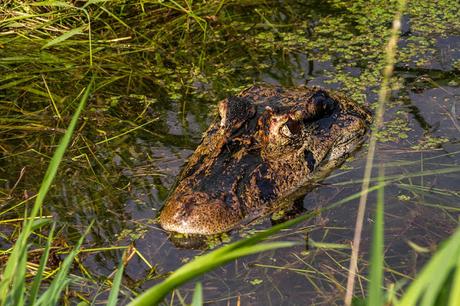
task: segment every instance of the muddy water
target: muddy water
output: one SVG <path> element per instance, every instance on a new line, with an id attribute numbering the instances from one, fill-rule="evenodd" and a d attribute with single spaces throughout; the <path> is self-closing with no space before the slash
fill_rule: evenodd
<path id="1" fill-rule="evenodd" d="M 385 259 L 387 284 L 409 279 L 414 276 L 442 240 L 449 236 L 458 224 L 460 188 L 460 28 L 453 27 L 449 32 L 430 34 L 420 25 L 414 29 L 410 17 L 406 15 L 400 45 L 403 52 L 395 70 L 396 79 L 393 94 L 385 116 L 387 124 L 380 136 L 375 165 L 383 165 L 389 183 L 385 190 Z M 199 142 L 202 133 L 215 116 L 217 102 L 192 96 L 189 100 L 173 99 L 160 93 L 149 96 L 154 100 L 147 112 L 151 122 L 109 142 L 97 145 L 94 151 L 73 147 L 72 156 L 57 180 L 47 202 L 47 209 L 65 229 L 61 235 L 69 242 L 75 241 L 92 219 L 96 220 L 87 241 L 87 247 L 134 245 L 153 269 L 140 256 L 134 256 L 126 268 L 124 283 L 127 289 L 138 291 L 159 282 L 164 276 L 203 251 L 178 247 L 169 239 L 169 235 L 157 226 L 155 218 L 175 180 L 180 168 Z M 271 305 L 340 304 L 343 295 L 357 206 L 357 199 L 323 213 L 311 220 L 277 235 L 274 239 L 299 241 L 299 246 L 243 258 L 200 277 L 203 284 L 205 300 L 214 305 Z M 289 50 L 286 54 L 264 52 L 263 60 L 266 68 L 247 74 L 242 66 L 239 73 L 248 77 L 243 83 L 262 82 L 286 86 L 305 84 L 343 90 L 360 102 L 375 105 L 378 82 L 369 71 L 374 69 L 372 56 L 359 58 L 360 51 L 346 51 L 338 44 L 329 50 L 323 46 L 324 38 L 334 34 L 324 33 L 316 21 L 309 26 L 310 38 L 317 39 L 318 51 Z M 304 198 L 303 205 L 306 210 L 327 206 L 359 191 L 366 151 L 364 146 L 356 155 Z M 0 158 L 3 183 L 13 186 L 22 167 L 45 169 L 48 159 L 32 151 Z M 94 276 L 107 276 L 116 268 L 121 254 L 120 250 L 86 253 L 81 259 Z M 365 220 L 357 295 L 364 294 L 366 286 L 367 262 L 371 233 L 375 195 L 371 193 Z M 233 240 L 272 225 L 271 219 L 266 220 L 230 235 Z M 38 185 L 42 176 L 25 177 L 19 186 L 24 194 Z M 101 302 L 106 296 L 106 292 L 98 292 L 97 282 L 83 282 L 91 296 Z M 324 12 L 318 9 L 313 15 L 329 15 L 330 25 L 342 22 L 343 15 L 333 10 Z M 417 50 L 414 41 L 425 36 L 429 36 L 430 48 Z M 194 287 L 192 282 L 179 290 L 182 297 L 189 297 Z M 84 136 L 96 141 L 105 139 L 93 129 Z M 136 97 L 121 98 L 126 107 L 137 102 Z M 127 119 L 112 127 L 114 131 L 129 126 Z M 368 47 L 367 36 L 363 36 L 362 47 Z M 196 83 L 205 92 L 209 84 Z M 131 293 L 125 288 L 126 302 Z M 180 304 L 176 294 L 172 303 Z M 13 147 L 15 138 L 7 141 Z M 12 228 L 5 227 L 4 236 Z M 325 35 L 314 38 L 316 32 Z M 85 124 L 91 125 L 91 118 Z"/>

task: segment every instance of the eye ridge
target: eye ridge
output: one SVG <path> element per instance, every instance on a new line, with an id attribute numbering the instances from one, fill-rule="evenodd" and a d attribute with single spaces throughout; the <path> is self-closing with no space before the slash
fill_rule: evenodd
<path id="1" fill-rule="evenodd" d="M 294 136 L 289 128 L 287 124 L 283 124 L 280 130 L 281 134 L 289 138 L 292 138 Z"/>

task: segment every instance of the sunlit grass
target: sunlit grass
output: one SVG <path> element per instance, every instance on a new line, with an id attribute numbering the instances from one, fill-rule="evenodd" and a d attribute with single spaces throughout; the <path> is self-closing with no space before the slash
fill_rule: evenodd
<path id="1" fill-rule="evenodd" d="M 370 272 L 368 291 L 368 298 L 367 305 L 383 305 L 383 278 L 384 266 L 383 268 L 384 260 L 384 208 L 384 171 L 382 167 L 378 177 L 379 185 L 382 186 L 377 192 L 377 199 L 375 215 L 375 220 L 373 233 L 371 257 L 369 266 Z"/>
<path id="2" fill-rule="evenodd" d="M 379 92 L 376 112 L 371 133 L 361 189 L 366 190 L 369 188 L 377 143 L 377 136 L 384 122 L 385 105 L 389 100 L 391 91 L 390 84 L 393 73 L 398 42 L 401 25 L 401 17 L 405 10 L 406 0 L 399 0 L 397 10 L 394 17 L 390 37 L 386 49 L 385 64 L 382 81 Z M 356 222 L 349 268 L 349 272 L 347 282 L 347 287 L 344 301 L 346 306 L 350 306 L 352 302 L 352 298 L 354 294 L 354 285 L 358 262 L 358 256 L 360 248 L 361 236 L 366 208 L 367 200 L 367 193 L 363 193 L 360 199 L 357 213 Z M 378 261 L 374 264 L 378 264 L 381 262 L 375 253 L 374 260 Z M 378 298 L 377 293 L 373 291 L 372 299 Z M 375 243 L 381 244 L 380 238 Z M 381 246 L 376 247 L 381 248 Z"/>
<path id="3" fill-rule="evenodd" d="M 416 277 L 414 281 L 409 286 L 407 290 L 396 304 L 405 306 L 418 305 L 447 305 L 452 306 L 459 305 L 460 301 L 460 297 L 459 293 L 460 283 L 460 229 L 457 229 L 451 237 L 441 244 L 440 248 L 432 257 Z"/>
<path id="4" fill-rule="evenodd" d="M 72 263 L 73 259 L 78 252 L 84 236 L 80 240 L 75 247 L 63 262 L 59 270 L 47 290 L 38 297 L 38 292 L 42 279 L 47 257 L 49 252 L 54 230 L 50 232 L 42 259 L 30 292 L 31 296 L 29 302 L 26 292 L 26 268 L 29 238 L 32 234 L 36 223 L 35 219 L 38 215 L 57 172 L 60 164 L 69 145 L 81 114 L 89 98 L 92 87 L 92 82 L 86 89 L 83 94 L 66 131 L 59 144 L 50 162 L 35 200 L 32 209 L 25 220 L 23 227 L 9 255 L 8 260 L 2 272 L 0 283 L 0 305 L 22 305 L 27 302 L 31 304 L 38 305 L 42 304 L 53 305 L 57 303 L 60 298 L 61 293 L 68 283 L 67 275 Z"/>

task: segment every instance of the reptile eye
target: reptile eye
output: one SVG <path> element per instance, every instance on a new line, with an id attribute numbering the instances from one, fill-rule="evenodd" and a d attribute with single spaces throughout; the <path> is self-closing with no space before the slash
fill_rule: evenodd
<path id="1" fill-rule="evenodd" d="M 301 121 L 297 120 L 289 119 L 286 124 L 291 132 L 291 133 L 296 134 L 298 134 L 301 130 L 302 125 Z"/>
<path id="2" fill-rule="evenodd" d="M 290 119 L 281 127 L 280 131 L 283 135 L 290 138 L 297 134 L 301 131 L 301 124 L 299 121 Z"/>
<path id="3" fill-rule="evenodd" d="M 286 123 L 285 126 L 284 124 L 280 130 L 281 133 L 285 136 L 289 138 L 291 138 L 293 135 L 287 125 Z"/>

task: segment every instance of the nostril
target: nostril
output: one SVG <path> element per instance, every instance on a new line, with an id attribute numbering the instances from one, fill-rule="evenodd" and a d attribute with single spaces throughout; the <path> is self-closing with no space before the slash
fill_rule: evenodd
<path id="1" fill-rule="evenodd" d="M 307 161 L 307 166 L 310 171 L 313 171 L 315 167 L 316 161 L 313 154 L 310 150 L 304 150 L 304 156 L 306 163 Z"/>
<path id="2" fill-rule="evenodd" d="M 307 111 L 311 115 L 310 119 L 316 119 L 320 117 L 329 116 L 334 112 L 338 105 L 337 101 L 332 98 L 323 90 L 319 90 L 313 94 L 307 103 L 306 107 Z"/>

